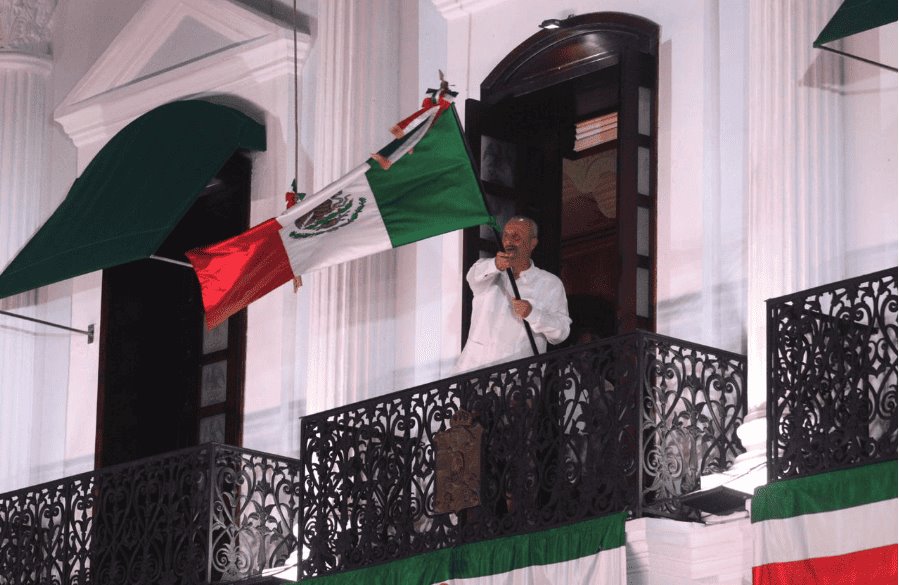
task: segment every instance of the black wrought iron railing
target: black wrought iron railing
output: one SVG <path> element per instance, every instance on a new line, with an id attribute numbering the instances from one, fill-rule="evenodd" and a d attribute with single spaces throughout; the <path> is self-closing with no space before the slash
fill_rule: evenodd
<path id="1" fill-rule="evenodd" d="M 699 487 L 700 475 L 726 469 L 743 450 L 735 433 L 746 411 L 744 356 L 649 333 L 638 332 L 466 374 L 303 418 L 301 460 L 304 464 L 301 523 L 303 557 L 300 574 L 306 578 L 395 559 L 456 544 L 550 527 L 627 508 L 636 516 L 654 514 L 682 517 L 693 512 L 680 505 L 677 497 Z M 479 505 L 456 513 L 439 513 L 435 500 L 435 434 L 449 429 L 451 417 L 461 409 L 470 413 L 481 427 Z"/>
<path id="2" fill-rule="evenodd" d="M 0 495 L 0 584 L 196 584 L 238 580 L 259 575 L 263 569 L 281 565 L 298 544 L 295 536 L 301 469 L 297 460 L 216 444 L 205 445 L 82 474 Z"/>
<path id="3" fill-rule="evenodd" d="M 768 433 L 768 477 L 770 481 L 895 458 L 897 453 L 897 268 L 886 270 L 791 294 L 767 301 Z"/>

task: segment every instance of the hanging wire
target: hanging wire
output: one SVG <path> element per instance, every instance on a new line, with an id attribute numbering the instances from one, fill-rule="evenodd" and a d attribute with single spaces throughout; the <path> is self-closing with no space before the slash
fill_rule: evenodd
<path id="1" fill-rule="evenodd" d="M 293 12 L 292 16 L 293 34 L 293 49 L 294 55 L 293 59 L 294 73 L 294 171 L 292 203 L 288 203 L 288 207 L 302 198 L 299 192 L 299 104 L 298 44 L 297 21 L 297 1 L 293 0 Z M 293 288 L 295 294 L 302 285 L 302 277 L 298 275 L 293 278 Z"/>
<path id="2" fill-rule="evenodd" d="M 293 187 L 295 193 L 299 191 L 298 176 L 299 178 L 299 131 L 298 92 L 299 83 L 298 74 L 298 45 L 297 22 L 297 1 L 293 0 L 293 13 L 292 17 L 293 31 L 293 55 L 294 77 L 294 178 L 294 183 Z"/>

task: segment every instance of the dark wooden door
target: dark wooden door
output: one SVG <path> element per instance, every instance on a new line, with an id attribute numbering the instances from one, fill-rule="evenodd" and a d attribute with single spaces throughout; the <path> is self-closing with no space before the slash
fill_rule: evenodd
<path id="1" fill-rule="evenodd" d="M 559 192 L 561 181 L 561 158 L 559 149 L 558 120 L 568 106 L 558 102 L 556 92 L 544 92 L 523 100 L 512 100 L 489 106 L 472 99 L 466 100 L 466 134 L 484 190 L 488 210 L 501 226 L 513 215 L 524 215 L 536 220 L 539 230 L 539 243 L 532 256 L 536 265 L 555 274 L 560 275 L 561 211 Z M 497 237 L 490 228 L 483 226 L 465 230 L 463 266 L 465 273 L 479 258 L 494 256 L 498 249 Z M 463 340 L 467 338 L 472 298 L 471 290 L 463 284 Z"/>
<path id="2" fill-rule="evenodd" d="M 567 19 L 557 31 L 541 31 L 517 47 L 494 69 L 481 85 L 482 101 L 466 101 L 466 133 L 483 180 L 489 208 L 501 221 L 513 212 L 534 216 L 543 231 L 534 261 L 560 276 L 567 290 L 573 323 L 568 344 L 638 329 L 655 330 L 656 111 L 658 27 L 645 19 L 618 13 L 594 13 Z M 465 270 L 480 256 L 495 253 L 495 248 L 482 231 L 466 230 L 463 253 Z M 592 144 L 583 140 L 583 126 L 613 119 L 615 132 Z M 463 341 L 467 335 L 471 297 L 466 288 L 463 304 Z"/>
<path id="3" fill-rule="evenodd" d="M 96 464 L 99 468 L 214 440 L 236 445 L 241 443 L 246 316 L 242 311 L 211 332 L 206 331 L 198 282 L 192 268 L 162 260 L 147 259 L 104 270 L 103 283 Z M 245 155 L 238 153 L 226 163 L 157 252 L 158 257 L 185 263 L 184 250 L 218 241 L 244 231 L 248 225 L 251 164 Z"/>

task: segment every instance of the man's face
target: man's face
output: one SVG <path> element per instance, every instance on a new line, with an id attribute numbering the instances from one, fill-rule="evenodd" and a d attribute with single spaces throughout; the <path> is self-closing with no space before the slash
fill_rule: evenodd
<path id="1" fill-rule="evenodd" d="M 510 221 L 505 225 L 502 236 L 502 243 L 506 252 L 512 255 L 513 259 L 517 260 L 525 258 L 530 258 L 531 254 L 537 243 L 537 239 L 531 237 L 530 228 L 529 223 L 522 221 Z"/>

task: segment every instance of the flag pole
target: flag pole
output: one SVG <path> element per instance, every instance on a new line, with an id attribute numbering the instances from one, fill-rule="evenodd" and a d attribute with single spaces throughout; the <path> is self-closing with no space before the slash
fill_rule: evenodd
<path id="1" fill-rule="evenodd" d="M 477 170 L 479 167 L 475 163 L 470 146 L 468 142 L 466 134 L 462 131 L 455 105 L 453 103 L 450 107 L 453 116 L 462 136 L 464 145 L 473 169 Z M 528 321 L 523 318 L 522 321 L 534 355 L 536 356 L 540 355 L 531 327 Z M 508 277 L 514 295 L 517 300 L 522 300 L 520 294 L 513 272 L 511 268 L 507 268 L 505 272 Z M 483 199 L 485 207 L 490 215 L 495 218 L 492 213 L 490 207 L 486 198 L 483 185 L 481 181 L 479 172 L 475 172 L 475 177 Z M 497 228 L 492 225 L 492 230 L 497 242 L 498 249 L 504 249 L 501 236 Z"/>
<path id="2" fill-rule="evenodd" d="M 523 323 L 532 349 L 535 356 L 539 355 L 540 353 L 537 347 L 533 333 L 529 323 L 526 319 L 522 318 Z M 511 285 L 514 295 L 517 300 L 522 300 L 520 294 L 513 272 L 511 268 L 507 268 L 505 271 Z M 501 236 L 497 228 L 493 227 L 492 230 L 496 239 L 499 248 L 503 249 Z"/>

